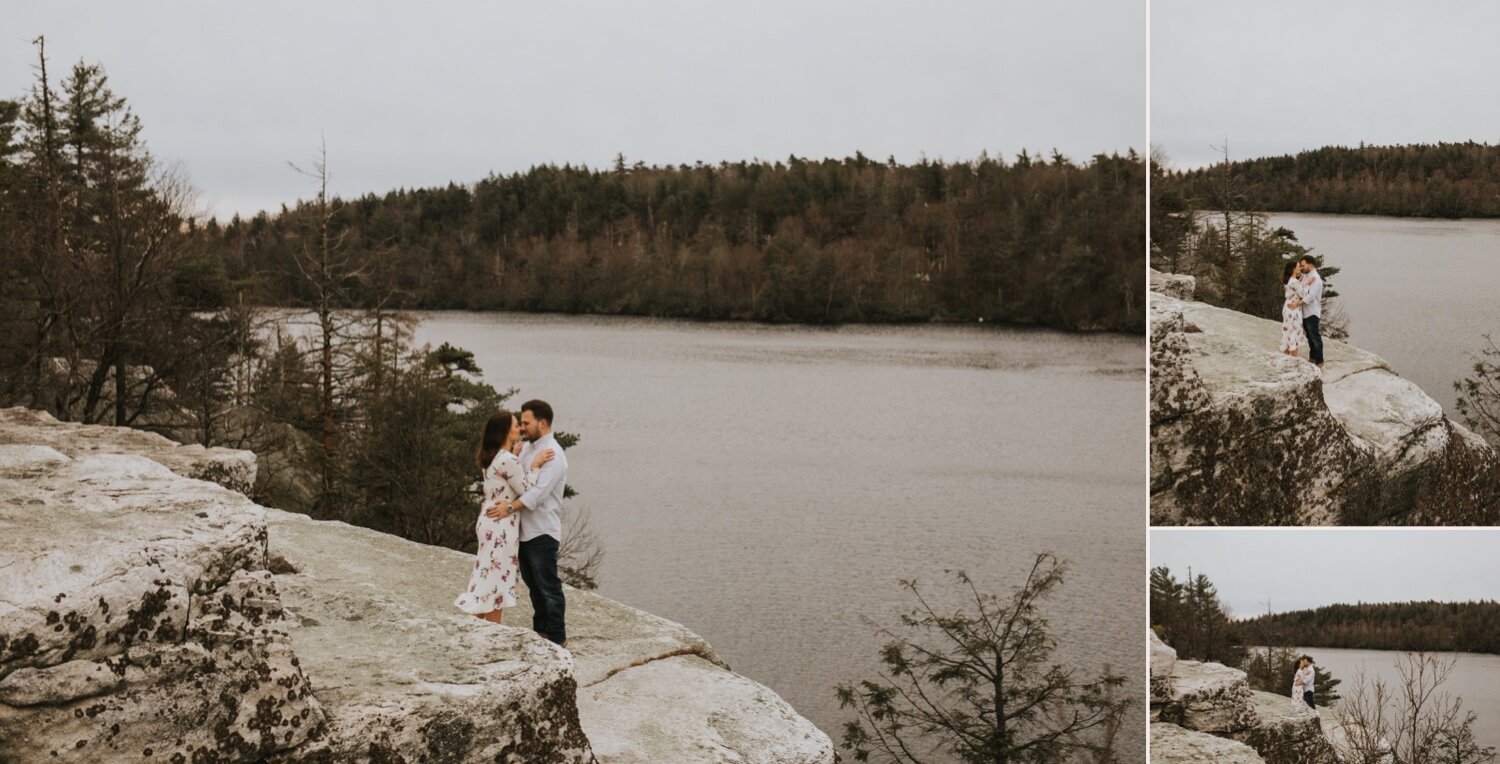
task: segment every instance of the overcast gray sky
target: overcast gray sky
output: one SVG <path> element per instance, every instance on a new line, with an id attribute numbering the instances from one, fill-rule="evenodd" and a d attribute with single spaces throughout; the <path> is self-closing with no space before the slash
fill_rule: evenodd
<path id="1" fill-rule="evenodd" d="M 1238 528 L 1232 529 L 1152 529 L 1150 541 L 1151 566 L 1168 566 L 1180 581 L 1190 569 L 1208 576 L 1237 617 L 1262 613 L 1269 598 L 1274 611 L 1281 612 L 1338 603 L 1426 600 L 1457 601 L 1500 598 L 1500 529 L 1447 529 Z"/>
<path id="2" fill-rule="evenodd" d="M 1227 135 L 1234 159 L 1286 154 L 1327 145 L 1389 144 L 1476 141 L 1500 144 L 1500 2 L 1492 0 L 1443 0 L 1431 3 L 1408 0 L 1151 0 L 1151 143 L 1164 151 L 1173 167 L 1195 167 L 1211 163 Z"/>
<path id="3" fill-rule="evenodd" d="M 1145 146 L 1146 0 L 946 0 L 867 3 L 856 0 L 764 0 L 752 3 L 664 2 L 303 2 L 207 3 L 199 1 L 100 2 L 0 0 L 0 97 L 16 97 L 28 89 L 35 52 L 29 40 L 45 33 L 52 65 L 59 72 L 80 58 L 103 63 L 117 93 L 126 97 L 142 119 L 152 152 L 182 162 L 213 211 L 244 213 L 308 195 L 307 181 L 286 168 L 287 160 L 307 161 L 326 132 L 335 193 L 347 194 L 475 180 L 548 162 L 606 166 L 618 152 L 651 163 L 842 156 L 958 159 L 1057 148 L 1073 158 Z"/>

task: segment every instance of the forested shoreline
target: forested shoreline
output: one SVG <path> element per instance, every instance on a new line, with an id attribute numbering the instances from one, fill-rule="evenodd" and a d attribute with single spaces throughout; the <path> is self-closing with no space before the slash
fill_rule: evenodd
<path id="1" fill-rule="evenodd" d="M 1262 212 L 1301 212 L 1443 218 L 1500 218 L 1500 146 L 1470 141 L 1461 143 L 1416 144 L 1392 146 L 1324 147 L 1289 155 L 1228 162 L 1229 174 L 1241 189 L 1248 209 Z M 1209 197 L 1213 188 L 1221 183 L 1222 163 L 1211 167 L 1172 173 L 1190 197 Z"/>
<path id="2" fill-rule="evenodd" d="M 612 169 L 546 165 L 465 185 L 395 191 L 339 201 L 330 222 L 362 274 L 346 286 L 353 305 L 411 309 L 505 310 L 802 323 L 972 321 L 1038 325 L 1073 330 L 1144 331 L 1144 160 L 1137 155 L 1099 155 L 1080 165 L 1058 154 L 1041 161 L 1024 152 L 1011 163 L 985 156 L 973 161 L 904 165 L 865 158 L 735 162 L 658 167 L 617 159 Z M 301 203 L 275 213 L 208 223 L 197 230 L 200 245 L 221 261 L 226 297 L 281 307 L 305 307 L 311 298 L 292 264 L 300 238 Z"/>
<path id="3" fill-rule="evenodd" d="M 1235 624 L 1248 634 L 1280 634 L 1298 646 L 1372 650 L 1464 652 L 1500 654 L 1500 603 L 1488 601 L 1454 603 L 1449 602 L 1424 601 L 1420 602 L 1337 604 L 1314 609 L 1262 615 L 1240 621 Z"/>
<path id="4" fill-rule="evenodd" d="M 1494 601 L 1452 602 L 1429 601 L 1339 604 L 1304 610 L 1246 616 L 1232 613 L 1220 600 L 1215 585 L 1203 574 L 1190 571 L 1180 581 L 1166 567 L 1157 567 L 1150 574 L 1150 615 L 1164 640 L 1187 655 L 1239 666 L 1252 646 L 1315 647 L 1403 651 L 1500 653 L 1500 604 Z"/>

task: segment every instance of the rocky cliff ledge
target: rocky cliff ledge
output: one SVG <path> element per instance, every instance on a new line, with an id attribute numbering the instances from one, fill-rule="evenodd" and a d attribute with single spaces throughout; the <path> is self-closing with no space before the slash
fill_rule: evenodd
<path id="1" fill-rule="evenodd" d="M 1152 272 L 1149 313 L 1151 370 L 1151 515 L 1153 524 L 1288 525 L 1488 525 L 1500 523 L 1500 456 L 1478 436 L 1446 418 L 1440 405 L 1374 355 L 1339 341 L 1325 341 L 1325 369 L 1279 354 L 1280 323 L 1193 301 L 1193 278 Z"/>
<path id="2" fill-rule="evenodd" d="M 1232 763 L 1237 764 L 1350 764 L 1363 760 L 1347 747 L 1347 737 L 1336 714 L 1327 709 L 1312 710 L 1288 697 L 1250 690 L 1244 672 L 1215 663 L 1182 660 L 1151 632 L 1150 761 L 1154 764 Z"/>
<path id="3" fill-rule="evenodd" d="M 254 481 L 254 457 L 243 452 L 185 447 L 129 429 L 61 424 L 42 413 L 0 409 L 0 736 L 0 761 L 102 761 L 106 760 L 336 762 L 833 762 L 831 740 L 770 690 L 730 671 L 701 638 L 679 625 L 587 592 L 569 590 L 571 651 L 564 651 L 523 628 L 490 625 L 456 611 L 450 604 L 473 564 L 470 556 L 359 528 L 259 507 L 237 491 Z M 509 623 L 530 623 L 530 613 L 521 606 L 507 613 Z"/>

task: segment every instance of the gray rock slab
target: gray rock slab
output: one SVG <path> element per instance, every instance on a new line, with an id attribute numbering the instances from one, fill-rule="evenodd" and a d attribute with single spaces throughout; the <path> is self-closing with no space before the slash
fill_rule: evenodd
<path id="1" fill-rule="evenodd" d="M 365 758 L 416 761 L 428 757 L 455 762 L 555 760 L 588 762 L 592 757 L 578 720 L 573 662 L 568 653 L 525 629 L 487 624 L 451 606 L 460 581 L 466 583 L 469 566 L 465 555 L 342 523 L 318 521 L 299 515 L 268 509 L 270 552 L 297 571 L 279 573 L 276 578 L 288 616 L 290 640 L 329 719 L 321 744 L 336 761 Z"/>
<path id="2" fill-rule="evenodd" d="M 8 759 L 86 762 L 153 757 L 254 762 L 304 744 L 322 723 L 322 711 L 298 665 L 284 630 L 275 588 L 265 567 L 264 511 L 239 494 L 212 483 L 186 478 L 143 456 L 88 452 L 72 460 L 51 447 L 9 444 L 0 451 L 0 641 L 0 732 Z"/>
<path id="3" fill-rule="evenodd" d="M 1162 711 L 1161 719 L 1197 731 L 1218 734 L 1231 734 L 1252 728 L 1257 720 L 1251 701 L 1248 683 L 1244 672 L 1217 663 L 1177 660 L 1170 675 L 1171 699 Z"/>
<path id="4" fill-rule="evenodd" d="M 1241 742 L 1164 723 L 1152 723 L 1150 727 L 1150 752 L 1149 761 L 1153 764 L 1263 764 L 1263 759 L 1249 746 Z"/>
<path id="5" fill-rule="evenodd" d="M 20 407 L 0 408 L 0 444 L 20 444 L 51 447 L 71 457 L 100 453 L 146 456 L 183 476 L 210 481 L 247 495 L 256 481 L 256 459 L 253 453 L 240 450 L 179 444 L 161 435 L 131 428 L 61 422 L 49 414 Z"/>
<path id="6" fill-rule="evenodd" d="M 743 764 L 832 764 L 836 758 L 828 736 L 797 713 L 770 689 L 691 654 L 664 658 L 619 672 L 607 680 L 579 690 L 579 713 L 599 761 L 608 764 L 649 764 L 655 762 L 715 762 Z"/>

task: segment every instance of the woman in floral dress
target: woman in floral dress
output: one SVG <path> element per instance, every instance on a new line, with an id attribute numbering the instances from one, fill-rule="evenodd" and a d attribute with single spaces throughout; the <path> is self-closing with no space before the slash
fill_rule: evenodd
<path id="1" fill-rule="evenodd" d="M 534 459 L 529 472 L 523 470 L 516 455 L 520 444 L 520 422 L 514 414 L 503 411 L 489 417 L 475 461 L 483 470 L 483 497 L 476 526 L 478 545 L 475 562 L 467 590 L 454 601 L 459 609 L 494 623 L 501 623 L 503 609 L 516 605 L 516 582 L 518 575 L 519 518 L 514 513 L 496 521 L 487 517 L 485 510 L 495 505 L 514 501 L 535 483 L 538 469 L 554 457 L 552 450 L 545 450 Z"/>
<path id="2" fill-rule="evenodd" d="M 1297 358 L 1303 334 L 1303 321 L 1302 306 L 1305 295 L 1304 288 L 1300 280 L 1300 268 L 1297 260 L 1286 263 L 1283 274 L 1284 290 L 1283 319 L 1280 348 L 1283 354 Z"/>

